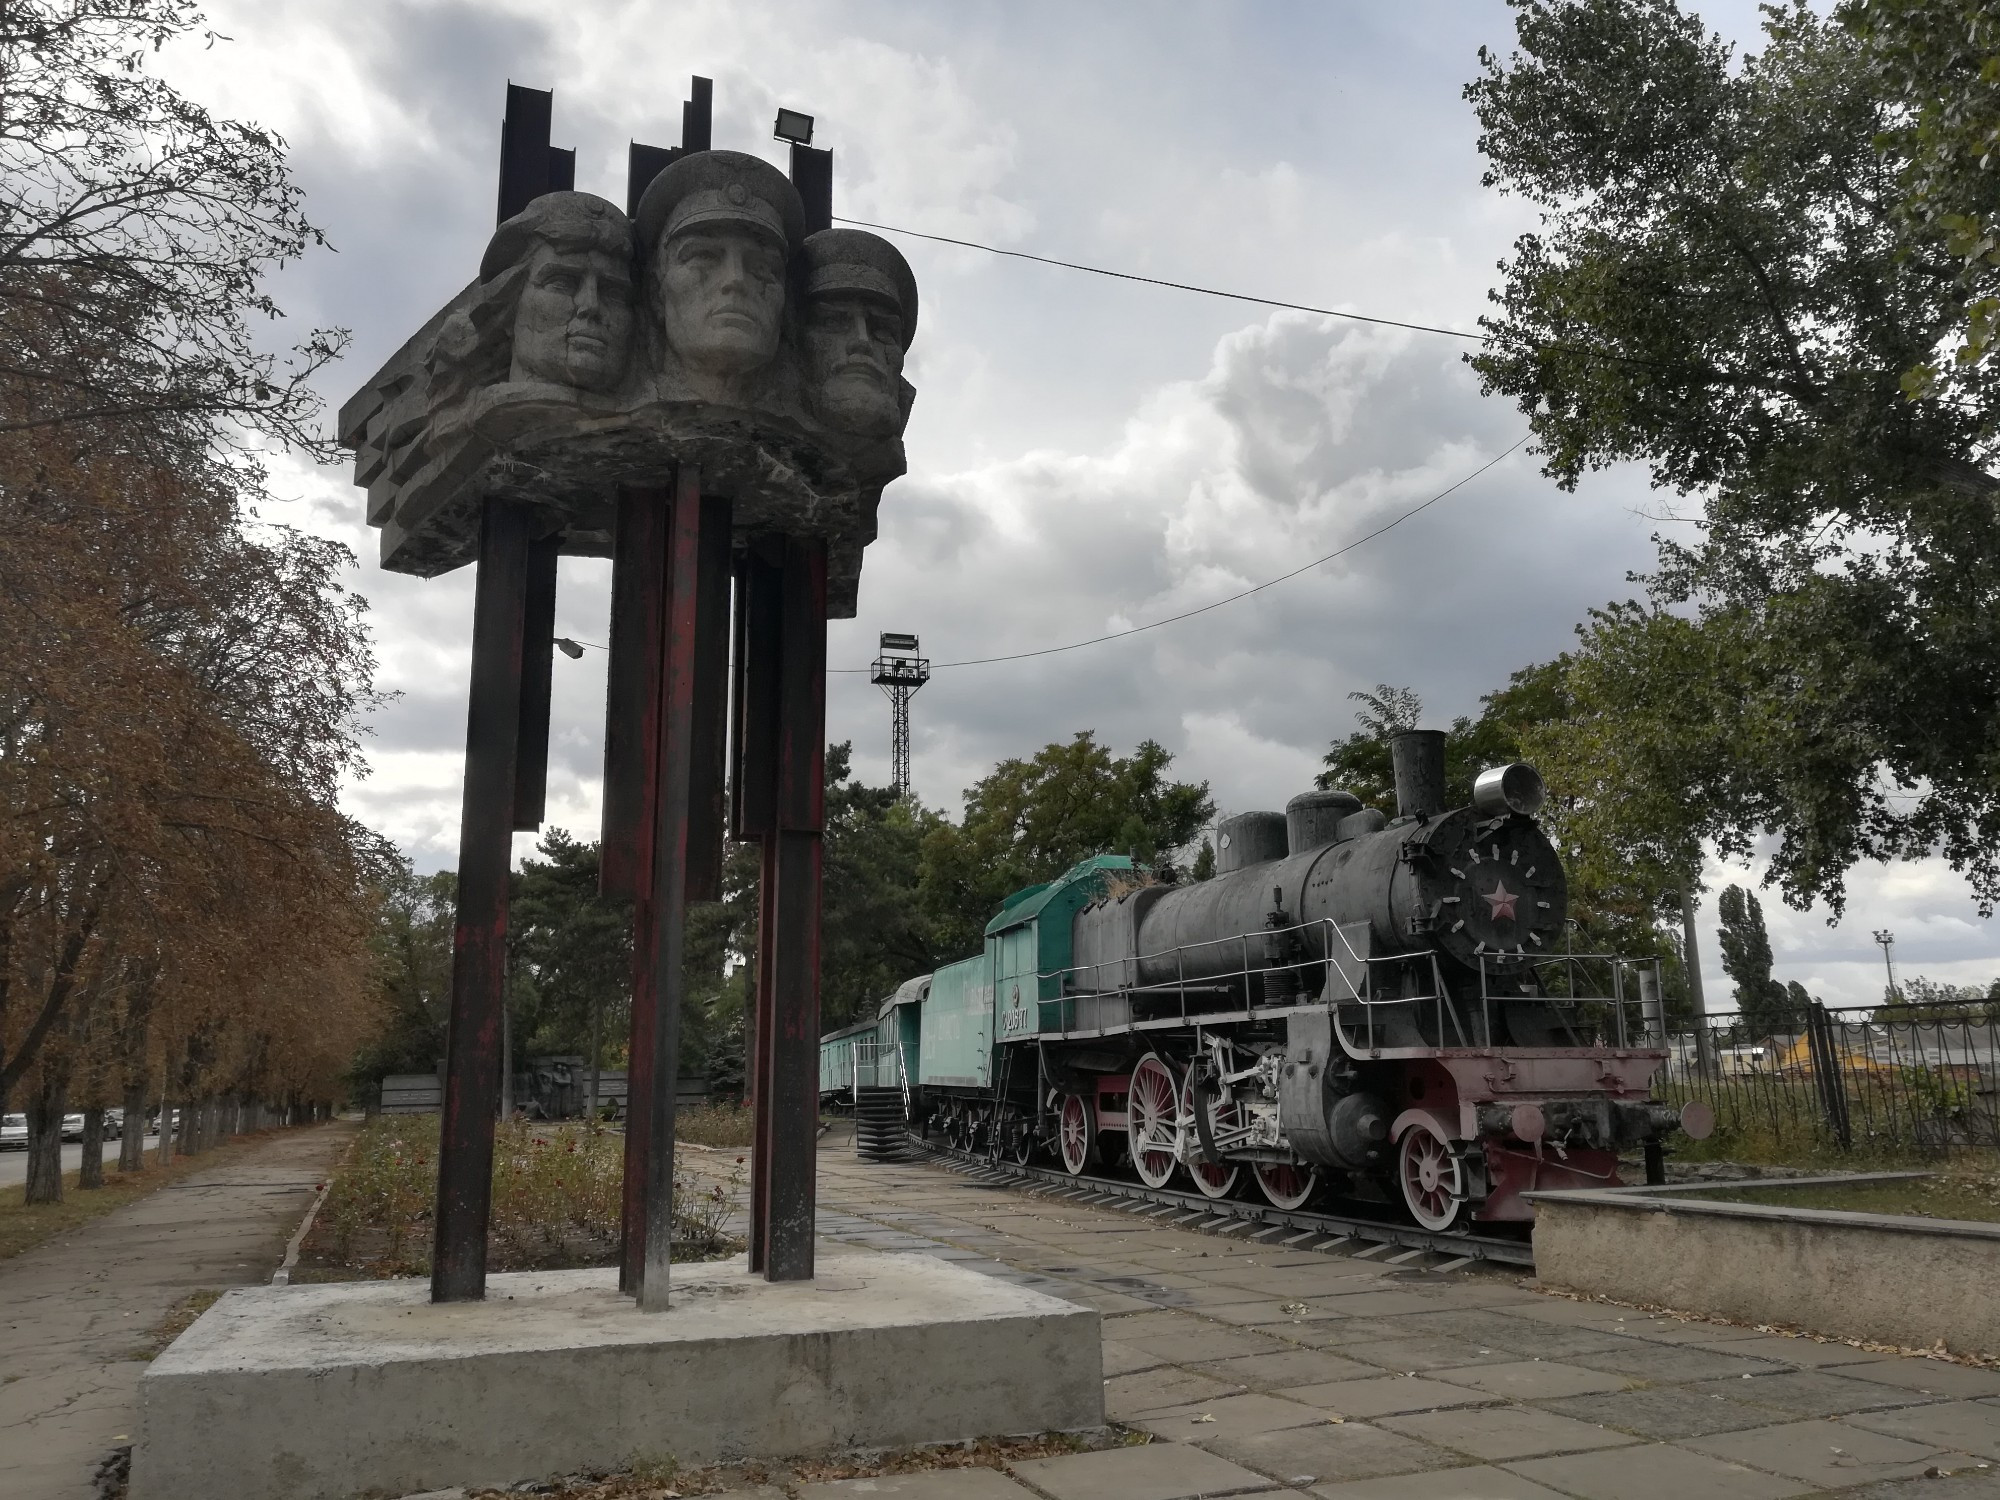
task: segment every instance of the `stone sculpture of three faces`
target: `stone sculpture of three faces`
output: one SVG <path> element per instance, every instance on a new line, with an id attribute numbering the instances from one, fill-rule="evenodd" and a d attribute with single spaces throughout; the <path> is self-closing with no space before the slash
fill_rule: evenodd
<path id="1" fill-rule="evenodd" d="M 784 336 L 788 288 L 797 286 L 804 296 L 799 325 L 807 399 L 828 425 L 866 436 L 894 435 L 903 425 L 900 373 L 916 317 L 916 289 L 908 265 L 888 242 L 860 231 L 832 228 L 806 238 L 797 194 L 780 172 L 761 160 L 729 151 L 685 156 L 661 173 L 643 196 L 636 219 L 648 325 L 661 367 L 672 366 L 697 397 L 740 405 L 778 359 Z M 612 204 L 584 193 L 544 195 L 496 232 L 482 266 L 482 284 L 516 299 L 511 320 L 496 308 L 494 332 L 504 325 L 512 343 L 506 378 L 609 394 L 626 381 L 637 311 L 631 264 L 632 226 Z"/>

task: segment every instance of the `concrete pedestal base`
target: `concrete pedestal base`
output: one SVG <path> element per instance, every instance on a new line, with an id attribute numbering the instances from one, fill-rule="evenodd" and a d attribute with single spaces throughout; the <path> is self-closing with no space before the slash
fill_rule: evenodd
<path id="1" fill-rule="evenodd" d="M 420 1280 L 232 1290 L 151 1365 L 140 1383 L 142 1418 L 132 1467 L 132 1500 L 342 1500 L 367 1492 L 395 1495 L 449 1486 L 514 1483 L 577 1470 L 672 1457 L 684 1465 L 1101 1426 L 1103 1419 L 1098 1313 L 923 1255 L 845 1254 L 821 1258 L 815 1281 L 772 1285 L 748 1273 L 742 1260 L 675 1269 L 673 1308 L 648 1315 L 617 1294 L 611 1269 L 491 1276 L 486 1302 L 432 1306 Z"/>

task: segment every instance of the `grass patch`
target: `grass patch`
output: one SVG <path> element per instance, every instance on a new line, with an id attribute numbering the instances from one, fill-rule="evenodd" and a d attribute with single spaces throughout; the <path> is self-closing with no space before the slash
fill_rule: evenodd
<path id="1" fill-rule="evenodd" d="M 138 1353 L 139 1358 L 150 1361 L 162 1353 L 223 1295 L 223 1289 L 202 1289 L 188 1294 L 181 1298 L 147 1334 L 146 1341 Z"/>
<path id="2" fill-rule="evenodd" d="M 1708 1200 L 1810 1209 L 1820 1209 L 1979 1222 L 2000 1222 L 2000 1172 L 1976 1172 L 1969 1169 L 1921 1179 L 1791 1188 L 1773 1181 L 1723 1187 L 1684 1196 Z"/>
<path id="3" fill-rule="evenodd" d="M 167 1167 L 150 1165 L 138 1173 L 121 1173 L 106 1167 L 103 1187 L 85 1191 L 77 1187 L 78 1172 L 64 1173 L 64 1198 L 60 1203 L 26 1205 L 24 1183 L 0 1189 L 0 1261 L 19 1254 L 205 1168 L 225 1163 L 246 1146 L 264 1139 L 262 1135 L 239 1137 L 192 1157 L 176 1156 Z M 149 1162 L 154 1149 L 148 1148 Z"/>
<path id="4" fill-rule="evenodd" d="M 550 1126 L 507 1121 L 496 1128 L 488 1264 L 496 1272 L 610 1265 L 616 1262 L 620 1230 L 624 1137 L 594 1124 Z M 438 1147 L 438 1116 L 379 1116 L 365 1125 L 337 1170 L 291 1279 L 297 1282 L 426 1275 L 430 1268 Z M 736 1166 L 720 1178 L 676 1171 L 676 1260 L 718 1259 L 742 1248 L 724 1231 L 743 1172 Z"/>

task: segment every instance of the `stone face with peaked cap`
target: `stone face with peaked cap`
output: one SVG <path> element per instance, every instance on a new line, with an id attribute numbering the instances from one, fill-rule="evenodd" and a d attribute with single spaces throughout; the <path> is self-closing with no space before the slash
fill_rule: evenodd
<path id="1" fill-rule="evenodd" d="M 651 309 L 664 345 L 663 360 L 677 362 L 699 396 L 735 405 L 745 402 L 743 384 L 775 361 L 781 335 L 790 259 L 802 238 L 803 208 L 796 189 L 776 168 L 756 157 L 730 151 L 708 151 L 682 157 L 663 170 L 648 187 L 638 206 L 639 233 Z"/>
<path id="2" fill-rule="evenodd" d="M 902 431 L 914 393 L 901 378 L 904 356 L 914 335 L 918 308 L 915 279 L 902 255 L 887 241 L 865 231 L 836 227 L 809 236 L 803 250 L 805 305 L 802 318 L 806 364 L 806 396 L 818 415 L 831 425 L 865 433 L 894 434 Z"/>

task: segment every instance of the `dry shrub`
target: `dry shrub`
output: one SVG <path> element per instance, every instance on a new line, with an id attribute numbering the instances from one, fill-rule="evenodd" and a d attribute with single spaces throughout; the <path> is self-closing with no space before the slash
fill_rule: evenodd
<path id="1" fill-rule="evenodd" d="M 623 1173 L 623 1136 L 597 1125 L 540 1126 L 506 1121 L 496 1128 L 489 1264 L 496 1271 L 553 1269 L 614 1264 L 619 1244 Z M 384 1277 L 428 1274 L 431 1257 L 431 1224 L 437 1174 L 438 1116 L 379 1116 L 366 1125 L 335 1174 L 305 1252 L 313 1265 Z M 739 1166 L 719 1180 L 677 1168 L 675 1186 L 676 1258 L 687 1260 L 717 1258 L 742 1248 L 725 1232 L 742 1174 Z"/>

